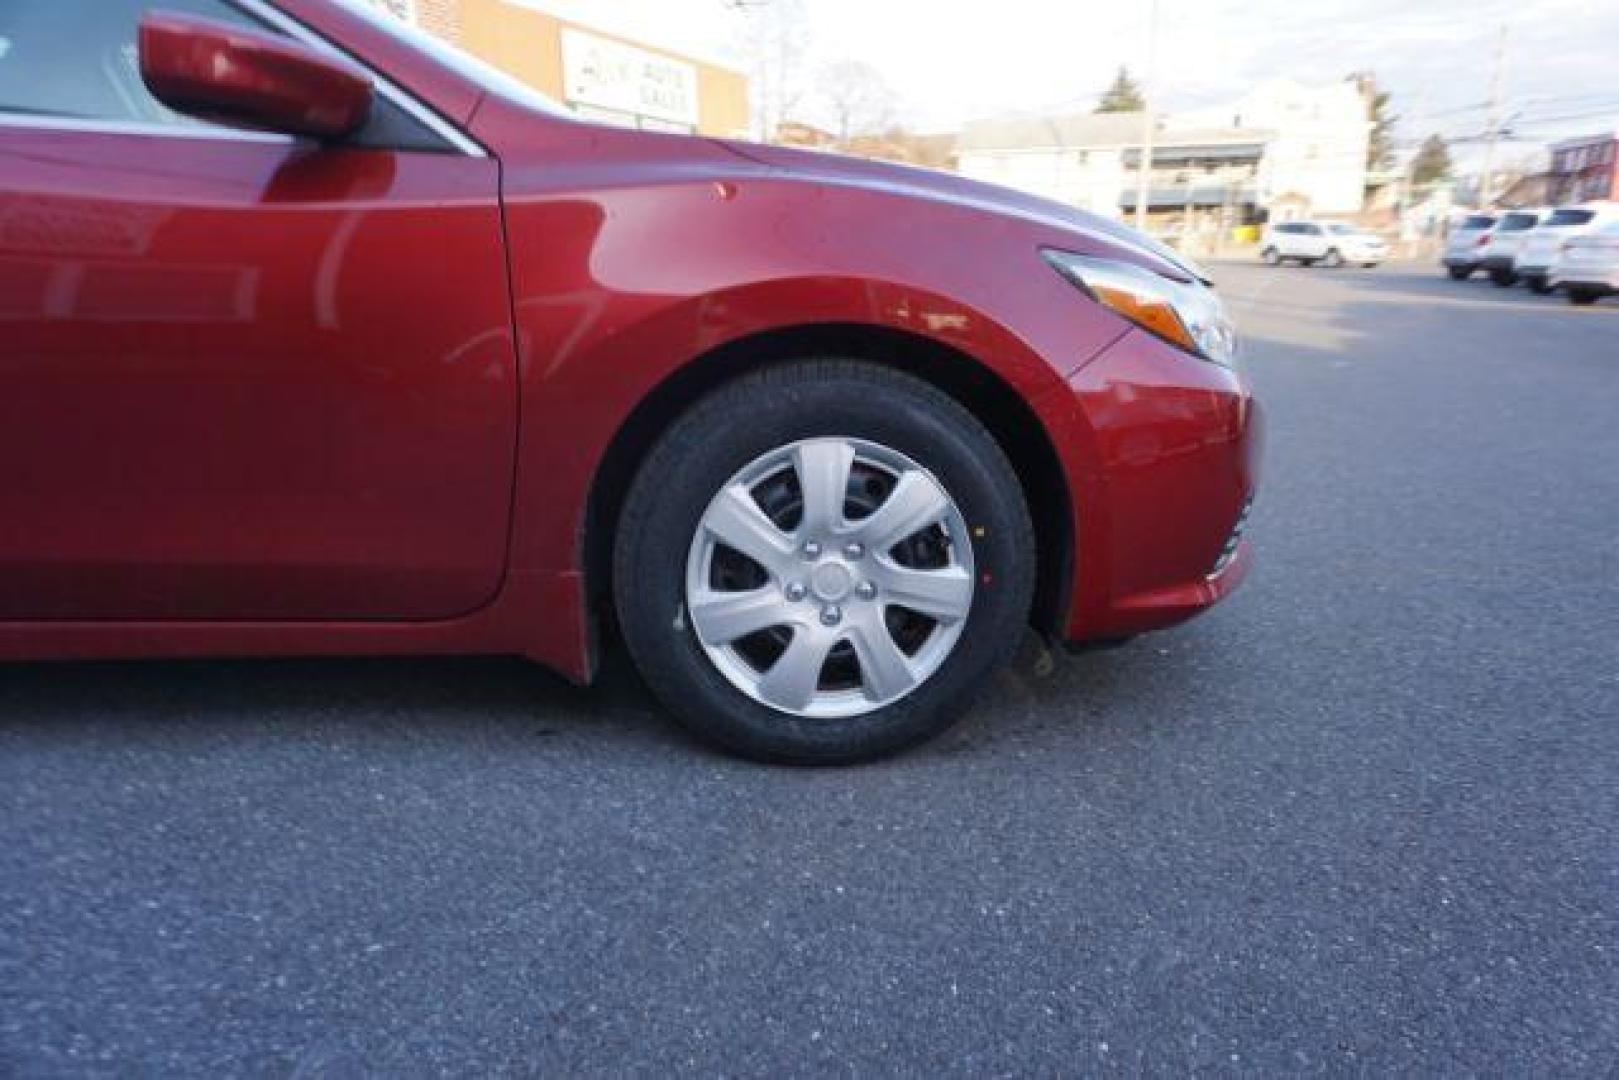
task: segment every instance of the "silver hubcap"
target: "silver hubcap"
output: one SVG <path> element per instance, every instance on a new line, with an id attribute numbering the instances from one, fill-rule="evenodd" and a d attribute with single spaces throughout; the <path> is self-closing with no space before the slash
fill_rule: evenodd
<path id="1" fill-rule="evenodd" d="M 823 438 L 797 442 L 760 456 L 732 477 L 710 503 L 698 525 L 688 554 L 685 597 L 691 625 L 709 658 L 733 685 L 759 702 L 795 716 L 832 718 L 861 715 L 903 698 L 937 671 L 955 646 L 970 610 L 974 587 L 972 551 L 963 516 L 940 483 L 920 465 L 897 451 L 859 439 Z"/>

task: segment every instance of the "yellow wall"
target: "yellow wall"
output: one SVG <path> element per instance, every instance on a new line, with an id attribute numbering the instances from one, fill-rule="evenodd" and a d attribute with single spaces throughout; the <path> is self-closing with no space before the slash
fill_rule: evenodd
<path id="1" fill-rule="evenodd" d="M 748 126 L 747 79 L 743 73 L 706 63 L 642 42 L 568 22 L 549 14 L 497 0 L 460 0 L 452 18 L 428 29 L 447 30 L 460 46 L 557 99 L 563 99 L 561 31 L 567 25 L 601 38 L 614 40 L 692 64 L 696 68 L 698 92 L 698 131 L 709 135 L 736 136 L 745 134 Z"/>

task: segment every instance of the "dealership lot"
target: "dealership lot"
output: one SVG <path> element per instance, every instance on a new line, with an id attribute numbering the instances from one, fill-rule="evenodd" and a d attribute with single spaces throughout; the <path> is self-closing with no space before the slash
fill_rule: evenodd
<path id="1" fill-rule="evenodd" d="M 1405 263 L 1369 272 L 1225 264 L 1216 273 L 1248 340 L 1248 362 L 1270 418 L 1254 577 L 1228 603 L 1188 626 L 1107 652 L 1049 659 L 1032 643 L 959 728 L 903 758 L 852 770 L 775 770 L 718 757 L 672 732 L 620 662 L 589 692 L 512 661 L 282 662 L 0 667 L 0 1072 L 330 1073 L 422 1071 L 876 1071 L 896 1064 L 965 1072 L 1212 1067 L 1280 1071 L 1604 1072 L 1619 1055 L 1619 560 L 1619 301 L 1582 308 Z"/>

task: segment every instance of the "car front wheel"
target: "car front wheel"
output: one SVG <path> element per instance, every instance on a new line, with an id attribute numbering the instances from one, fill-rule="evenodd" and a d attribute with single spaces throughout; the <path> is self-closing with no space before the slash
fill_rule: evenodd
<path id="1" fill-rule="evenodd" d="M 1328 250 L 1322 260 L 1323 264 L 1330 268 L 1337 268 L 1342 266 L 1344 262 L 1342 254 L 1335 248 Z"/>
<path id="2" fill-rule="evenodd" d="M 698 402 L 660 439 L 636 475 L 621 516 L 614 552 L 614 597 L 626 644 L 650 688 L 689 730 L 732 751 L 758 759 L 806 763 L 847 763 L 897 751 L 946 727 L 978 684 L 1015 651 L 1029 612 L 1035 564 L 1033 529 L 1017 476 L 993 437 L 955 400 L 916 378 L 870 364 L 836 360 L 787 363 L 743 377 Z"/>

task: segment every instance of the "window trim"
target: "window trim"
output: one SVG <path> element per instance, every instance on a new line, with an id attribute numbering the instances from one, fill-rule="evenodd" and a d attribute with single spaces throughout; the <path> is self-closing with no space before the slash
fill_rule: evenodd
<path id="1" fill-rule="evenodd" d="M 342 58 L 364 70 L 373 80 L 377 92 L 429 129 L 464 155 L 482 158 L 491 156 L 486 148 L 438 112 L 336 43 L 314 31 L 266 0 L 221 0 L 281 29 L 290 36 L 313 48 Z"/>
<path id="2" fill-rule="evenodd" d="M 444 141 L 449 149 L 466 157 L 490 158 L 488 150 L 451 122 L 367 64 L 263 0 L 219 0 L 223 4 L 244 11 L 315 50 L 341 58 L 361 68 L 372 79 L 375 91 Z M 293 135 L 210 124 L 187 126 L 148 121 L 75 117 L 10 111 L 0 104 L 0 127 L 108 134 L 288 145 L 303 141 Z M 391 152 L 413 152 L 394 147 Z"/>

